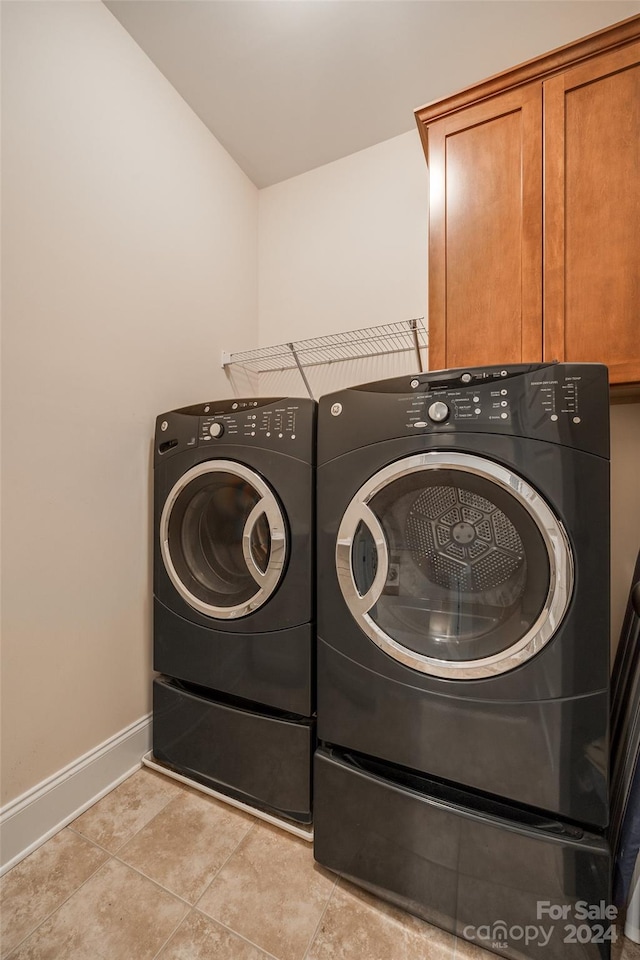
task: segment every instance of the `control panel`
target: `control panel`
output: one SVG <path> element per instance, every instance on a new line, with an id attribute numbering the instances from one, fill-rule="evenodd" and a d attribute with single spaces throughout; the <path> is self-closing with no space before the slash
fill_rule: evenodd
<path id="1" fill-rule="evenodd" d="M 314 401 L 304 398 L 271 397 L 263 399 L 229 399 L 185 407 L 160 415 L 156 420 L 156 457 L 161 459 L 181 454 L 191 448 L 211 450 L 211 456 L 216 456 L 215 449 L 224 450 L 224 456 L 230 455 L 227 448 L 231 445 L 249 449 L 253 446 L 278 452 L 313 463 L 315 455 L 315 433 L 316 405 Z"/>
<path id="2" fill-rule="evenodd" d="M 399 398 L 406 403 L 407 427 L 411 429 L 422 429 L 430 426 L 453 422 L 461 424 L 466 421 L 490 424 L 498 422 L 509 422 L 512 410 L 510 392 L 507 380 L 503 383 L 495 378 L 481 380 L 472 386 L 449 387 L 437 386 L 426 393 L 420 393 Z M 466 384 L 472 375 L 464 373 L 459 381 Z"/>
<path id="3" fill-rule="evenodd" d="M 208 444 L 220 440 L 250 443 L 255 437 L 259 440 L 271 440 L 273 444 L 281 440 L 283 445 L 296 439 L 296 426 L 299 408 L 295 401 L 284 401 L 265 408 L 260 408 L 257 401 L 238 401 L 231 404 L 231 409 L 217 410 L 212 406 L 199 420 L 199 444 Z"/>
<path id="4" fill-rule="evenodd" d="M 398 397 L 407 414 L 406 426 L 408 430 L 420 430 L 443 424 L 476 425 L 481 428 L 510 427 L 514 414 L 521 419 L 525 405 L 528 420 L 540 425 L 546 420 L 551 424 L 566 421 L 576 425 L 582 422 L 580 409 L 582 376 L 575 365 L 549 364 L 533 368 L 533 373 L 519 370 L 520 375 L 514 379 L 514 368 L 489 370 L 457 371 L 455 376 L 439 382 L 437 376 L 428 385 L 416 377 L 408 384 L 417 392 Z"/>
<path id="5" fill-rule="evenodd" d="M 563 377 L 553 377 L 553 367 L 546 377 L 531 379 L 529 386 L 536 389 L 536 395 L 538 411 L 541 415 L 553 422 L 568 418 L 575 424 L 579 424 L 583 421 L 580 412 L 580 399 L 582 376 L 578 375 L 570 375 Z"/>
<path id="6" fill-rule="evenodd" d="M 398 377 L 358 386 L 326 396 L 320 403 L 319 462 L 323 462 L 346 451 L 389 439 L 413 436 L 423 438 L 460 433 L 480 433 L 534 438 L 573 447 L 604 456 L 608 455 L 608 435 L 609 393 L 606 367 L 600 364 L 547 362 L 539 364 L 521 364 L 502 367 L 462 369 L 419 373 L 412 377 Z"/>

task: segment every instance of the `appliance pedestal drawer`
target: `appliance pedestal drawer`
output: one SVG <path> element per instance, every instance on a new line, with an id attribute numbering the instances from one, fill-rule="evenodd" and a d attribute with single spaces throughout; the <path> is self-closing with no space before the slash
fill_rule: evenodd
<path id="1" fill-rule="evenodd" d="M 314 856 L 319 863 L 424 919 L 503 956 L 519 960 L 524 957 L 545 960 L 602 960 L 610 956 L 610 939 L 616 934 L 611 920 L 582 918 L 588 904 L 604 912 L 610 902 L 610 852 L 604 838 L 529 810 L 516 807 L 366 758 L 322 746 L 316 751 L 314 782 Z"/>
<path id="2" fill-rule="evenodd" d="M 189 686 L 165 677 L 157 677 L 153 684 L 153 752 L 155 758 L 187 776 L 213 789 L 271 813 L 304 823 L 311 822 L 311 760 L 315 743 L 315 721 L 300 717 L 217 699 L 215 692 Z"/>

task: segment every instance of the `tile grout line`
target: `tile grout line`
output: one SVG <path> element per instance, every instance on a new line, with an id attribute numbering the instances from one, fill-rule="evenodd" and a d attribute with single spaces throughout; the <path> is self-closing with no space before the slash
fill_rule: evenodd
<path id="1" fill-rule="evenodd" d="M 258 821 L 254 820 L 247 831 L 241 838 L 220 866 L 193 905 L 196 908 L 224 868 L 239 849 L 246 839 L 255 829 Z M 209 916 L 205 911 L 200 910 L 204 915 Z"/>
<path id="2" fill-rule="evenodd" d="M 2 960 L 11 960 L 11 958 L 19 948 L 49 920 L 87 884 L 98 873 L 113 859 L 112 855 L 108 854 L 107 859 L 102 862 L 91 874 L 62 901 L 39 923 L 18 943 L 14 946 L 9 954 L 3 955 Z"/>
<path id="3" fill-rule="evenodd" d="M 9 954 L 1 960 L 10 960 L 17 949 L 21 946 L 48 920 L 52 917 L 101 870 L 111 861 L 116 861 L 126 868 L 130 869 L 149 882 L 188 907 L 186 914 L 180 920 L 168 937 L 162 944 L 158 953 L 165 947 L 180 925 L 186 920 L 190 913 L 194 909 L 194 905 L 179 895 L 165 887 L 136 868 L 122 860 L 116 855 L 109 853 L 107 859 L 89 876 L 63 901 L 26 936 L 15 946 Z M 98 849 L 103 850 L 99 845 L 95 844 Z M 154 960 L 158 954 L 154 954 Z"/>
<path id="4" fill-rule="evenodd" d="M 116 860 L 124 866 L 132 870 L 145 879 L 149 881 L 162 890 L 185 904 L 191 909 L 195 909 L 204 894 L 220 871 L 233 855 L 245 838 L 251 831 L 256 824 L 252 824 L 245 835 L 240 839 L 232 851 L 221 866 L 216 872 L 213 878 L 202 893 L 197 898 L 193 903 L 152 877 L 145 873 L 141 868 L 137 867 L 125 860 L 118 854 L 111 855 L 111 859 Z M 199 912 L 204 914 L 204 910 Z"/>
<path id="5" fill-rule="evenodd" d="M 146 874 L 126 861 L 119 855 L 127 844 L 133 840 L 138 834 L 152 823 L 166 808 L 172 801 L 181 799 L 188 791 L 181 789 L 176 795 L 168 797 L 165 803 L 137 830 L 128 837 L 112 852 L 92 838 L 87 836 L 69 824 L 65 829 L 69 829 L 75 836 L 88 843 L 105 854 L 106 858 L 101 865 L 76 888 L 71 893 L 17 944 L 13 948 L 10 954 L 2 960 L 9 960 L 18 948 L 23 944 L 48 920 L 60 909 L 98 872 L 111 860 L 115 860 L 123 866 L 132 870 L 140 876 L 180 902 L 187 906 L 188 910 L 168 936 L 155 955 L 154 960 L 165 947 L 181 925 L 195 908 L 195 905 Z M 238 841 L 198 898 L 196 902 L 200 900 L 206 891 L 246 838 L 256 828 L 257 822 L 254 818 L 244 835 Z M 223 925 L 229 931 L 243 939 L 242 935 Z M 217 922 L 202 911 L 197 911 L 209 919 Z M 251 944 L 259 949 L 258 945 Z"/>
<path id="6" fill-rule="evenodd" d="M 251 940 L 245 935 L 239 933 L 231 927 L 226 924 L 222 921 L 207 914 L 203 911 L 194 906 L 193 910 L 208 920 L 220 926 L 236 937 L 244 941 L 258 950 L 269 960 L 280 960 L 280 959 L 255 942 Z"/>
<path id="7" fill-rule="evenodd" d="M 170 941 L 175 935 L 183 924 L 187 921 L 193 911 L 193 907 L 184 915 L 178 922 L 165 941 L 161 945 L 151 960 L 157 960 L 162 951 L 167 947 Z"/>
<path id="8" fill-rule="evenodd" d="M 310 938 L 301 960 L 307 960 L 311 948 L 318 934 L 325 915 L 337 887 L 340 876 L 336 875 L 332 888 L 318 921 Z"/>
<path id="9" fill-rule="evenodd" d="M 49 843 L 52 839 L 60 834 L 65 830 L 69 830 L 73 835 L 90 844 L 105 854 L 107 858 L 80 884 L 52 910 L 45 916 L 41 922 L 31 929 L 29 933 L 18 942 L 7 955 L 0 954 L 3 960 L 9 960 L 18 948 L 22 945 L 45 923 L 52 917 L 91 879 L 112 859 L 116 858 L 116 855 L 93 839 L 87 836 L 72 826 L 79 817 L 72 821 L 52 836 L 46 843 Z M 169 798 L 162 808 L 163 810 L 174 798 Z M 104 797 L 88 808 L 90 810 L 104 799 Z M 140 831 L 136 831 L 130 839 L 132 839 Z M 7 871 L 6 877 L 10 877 L 11 871 Z M 105 797 L 110 795 L 115 791 L 110 791 Z M 125 845 L 124 843 L 117 849 L 120 850 Z M 122 782 L 126 783 L 129 778 Z M 134 772 L 131 776 L 135 776 Z M 154 819 L 156 815 L 150 819 Z M 114 790 L 118 789 L 115 786 Z"/>
<path id="10" fill-rule="evenodd" d="M 191 909 L 195 906 L 184 897 L 166 887 L 158 881 L 144 873 L 142 870 L 134 866 L 116 855 L 112 855 L 112 859 L 115 860 L 123 866 L 133 871 L 146 880 L 147 880 L 164 892 L 183 903 Z"/>
<path id="11" fill-rule="evenodd" d="M 112 852 L 91 838 L 82 833 L 71 825 L 75 822 L 105 799 L 113 794 L 118 787 L 115 788 L 94 804 L 86 811 L 74 820 L 63 829 L 72 829 L 75 834 L 93 843 L 101 849 L 105 850 L 112 857 L 116 856 L 123 847 L 132 840 L 156 818 L 169 804 L 183 795 L 188 790 L 178 786 L 178 792 L 173 796 L 169 796 L 163 805 L 155 812 L 151 818 L 135 831 Z M 128 777 L 123 783 L 127 783 L 132 777 Z M 140 770 L 131 775 L 135 776 Z M 141 770 L 146 769 L 142 766 Z"/>
<path id="12" fill-rule="evenodd" d="M 260 827 L 261 821 L 257 818 L 223 863 L 194 905 L 193 909 L 207 919 L 212 921 L 257 949 L 268 958 L 272 960 L 280 960 L 275 955 L 219 919 L 209 914 L 198 906 L 221 872 L 253 831 Z M 326 903 L 323 909 L 319 922 L 320 924 L 339 878 L 336 877 Z M 309 948 L 315 937 L 318 928 L 317 924 L 301 960 L 305 960 Z M 275 826 L 268 823 L 267 826 Z"/>
<path id="13" fill-rule="evenodd" d="M 110 858 L 114 856 L 114 854 L 95 840 L 86 836 L 74 828 L 69 824 L 65 829 L 69 830 L 77 837 L 87 842 L 101 851 L 107 854 Z"/>
<path id="14" fill-rule="evenodd" d="M 104 847 L 95 840 L 76 829 L 71 824 L 75 823 L 74 819 L 53 836 L 57 836 L 65 830 L 69 830 L 75 836 L 99 850 L 106 855 L 106 859 L 88 876 L 66 897 L 24 937 L 12 948 L 10 953 L 2 956 L 2 960 L 10 960 L 17 950 L 31 937 L 67 903 L 104 867 L 112 860 L 117 860 L 117 862 L 130 869 L 146 880 L 148 880 L 161 890 L 183 903 L 191 910 L 195 906 L 183 897 L 159 883 L 118 856 L 118 853 L 160 814 L 174 800 L 180 799 L 182 794 L 187 791 L 181 791 L 173 797 L 168 797 L 166 801 L 158 811 L 145 823 L 121 844 L 114 853 Z M 180 922 L 180 923 L 188 917 L 189 911 L 187 912 Z M 165 941 L 162 946 L 163 949 L 169 941 Z M 253 823 L 247 832 L 250 832 L 254 825 Z M 102 801 L 97 800 L 94 806 Z M 6 876 L 12 874 L 9 870 Z M 175 930 L 170 934 L 173 936 Z"/>
<path id="15" fill-rule="evenodd" d="M 180 794 L 169 798 L 157 811 L 154 815 L 117 847 L 111 855 L 115 857 L 130 842 L 137 837 L 139 833 L 152 823 L 169 805 L 171 803 L 175 800 L 180 799 Z"/>

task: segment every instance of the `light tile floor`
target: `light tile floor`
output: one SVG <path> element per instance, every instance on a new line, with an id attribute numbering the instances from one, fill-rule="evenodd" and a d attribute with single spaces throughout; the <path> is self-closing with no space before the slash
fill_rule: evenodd
<path id="1" fill-rule="evenodd" d="M 435 960 L 490 960 L 494 955 L 458 939 L 361 891 L 314 863 L 311 845 L 144 767 L 14 868 L 1 881 L 1 960 L 210 960 Z M 640 947 L 621 939 L 614 951 L 615 960 L 640 960 Z"/>

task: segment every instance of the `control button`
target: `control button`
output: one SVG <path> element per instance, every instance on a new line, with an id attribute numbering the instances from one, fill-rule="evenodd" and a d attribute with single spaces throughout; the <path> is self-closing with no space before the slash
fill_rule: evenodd
<path id="1" fill-rule="evenodd" d="M 234 410 L 238 409 L 238 403 L 236 402 L 235 401 L 232 405 L 232 409 Z"/>
<path id="2" fill-rule="evenodd" d="M 477 407 L 476 407 L 474 411 L 476 415 L 480 415 L 482 411 L 481 412 L 481 408 Z"/>
<path id="3" fill-rule="evenodd" d="M 508 375 L 508 371 L 503 369 L 500 373 L 500 376 L 504 377 Z"/>
<path id="4" fill-rule="evenodd" d="M 343 407 L 340 402 L 335 402 L 331 407 L 331 411 L 330 411 L 333 416 L 339 416 L 342 412 Z"/>
<path id="5" fill-rule="evenodd" d="M 581 418 L 577 416 L 576 416 L 574 417 L 573 418 L 573 423 L 578 424 L 581 422 Z"/>
<path id="6" fill-rule="evenodd" d="M 471 374 L 469 373 L 464 373 L 461 377 L 461 381 L 466 384 L 470 382 L 471 382 L 472 378 Z"/>
<path id="7" fill-rule="evenodd" d="M 416 389 L 420 384 L 420 381 L 417 379 L 413 379 L 410 381 L 410 385 L 412 389 Z"/>
<path id="8" fill-rule="evenodd" d="M 499 392 L 504 396 L 507 395 L 507 389 L 503 389 Z"/>
<path id="9" fill-rule="evenodd" d="M 210 411 L 210 406 L 208 405 L 207 404 L 204 408 L 204 412 L 207 413 Z"/>
<path id="10" fill-rule="evenodd" d="M 558 415 L 556 414 L 552 414 L 550 417 L 551 421 L 555 421 L 554 422 L 558 420 Z"/>
<path id="11" fill-rule="evenodd" d="M 474 395 L 473 400 L 474 403 L 478 403 L 479 401 L 479 397 Z"/>
<path id="12" fill-rule="evenodd" d="M 428 409 L 428 415 L 431 420 L 435 422 L 444 422 L 448 417 L 450 412 L 448 405 L 441 401 L 433 402 Z"/>
<path id="13" fill-rule="evenodd" d="M 161 431 L 165 432 L 168 428 L 168 422 L 165 420 L 164 422 L 163 420 L 160 426 Z"/>
<path id="14" fill-rule="evenodd" d="M 508 417 L 508 413 L 504 412 L 500 414 L 502 419 L 507 419 Z"/>
<path id="15" fill-rule="evenodd" d="M 414 423 L 414 427 L 417 428 L 423 428 L 428 426 L 428 424 L 424 421 L 419 421 Z"/>
<path id="16" fill-rule="evenodd" d="M 504 407 L 508 406 L 508 401 L 504 400 L 500 402 L 500 404 L 503 408 Z"/>
<path id="17" fill-rule="evenodd" d="M 209 430 L 210 435 L 215 439 L 219 438 L 223 435 L 224 431 L 224 427 L 222 423 L 215 421 L 210 425 Z"/>

